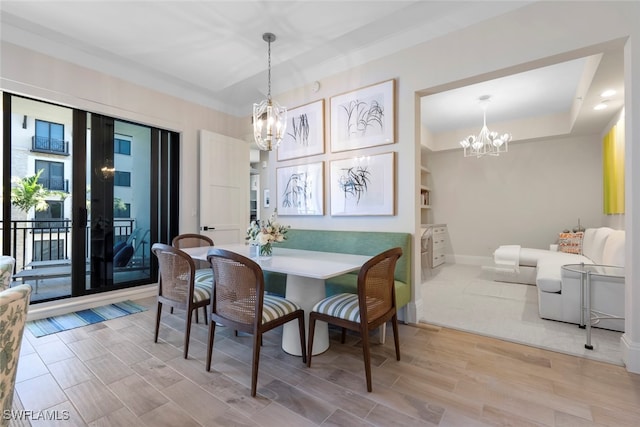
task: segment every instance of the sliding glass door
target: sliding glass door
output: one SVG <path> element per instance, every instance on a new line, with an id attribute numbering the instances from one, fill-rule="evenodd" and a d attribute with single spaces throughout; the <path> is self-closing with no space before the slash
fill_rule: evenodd
<path id="1" fill-rule="evenodd" d="M 86 158 L 86 207 L 88 251 L 87 256 L 87 291 L 104 290 L 139 281 L 148 281 L 151 275 L 150 263 L 151 223 L 151 128 L 118 120 L 95 114 L 90 114 Z"/>
<path id="2" fill-rule="evenodd" d="M 2 220 L 2 251 L 16 257 L 15 282 L 30 283 L 34 289 L 32 302 L 82 295 L 156 282 L 157 267 L 149 249 L 153 241 L 165 241 L 177 231 L 178 208 L 169 202 L 178 193 L 178 137 L 176 133 L 97 114 L 16 96 L 4 93 L 3 98 L 3 166 L 2 181 L 10 183 L 11 190 L 3 193 L 11 203 L 3 203 Z"/>

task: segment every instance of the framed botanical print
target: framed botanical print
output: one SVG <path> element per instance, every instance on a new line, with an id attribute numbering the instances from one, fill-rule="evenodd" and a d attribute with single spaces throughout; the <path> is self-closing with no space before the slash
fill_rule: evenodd
<path id="1" fill-rule="evenodd" d="M 324 215 L 324 162 L 317 162 L 315 163 L 276 168 L 276 172 L 277 210 L 279 215 Z"/>
<path id="2" fill-rule="evenodd" d="M 369 156 L 364 156 L 332 161 L 330 167 L 331 215 L 336 216 L 379 215 L 395 215 L 395 152 Z"/>
<path id="3" fill-rule="evenodd" d="M 288 112 L 287 126 L 282 140 L 277 150 L 277 160 L 279 161 L 321 154 L 325 152 L 324 107 L 324 100 L 320 100 L 302 106 L 291 109 Z"/>
<path id="4" fill-rule="evenodd" d="M 389 80 L 384 82 L 352 91 L 344 94 L 332 97 L 330 105 L 331 113 L 331 152 L 337 152 L 374 146 L 395 143 L 395 80 Z"/>

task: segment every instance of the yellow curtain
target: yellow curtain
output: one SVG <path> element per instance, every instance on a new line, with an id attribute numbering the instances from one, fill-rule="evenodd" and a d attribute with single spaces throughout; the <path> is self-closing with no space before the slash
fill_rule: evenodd
<path id="1" fill-rule="evenodd" d="M 624 125 L 622 119 L 606 134 L 603 140 L 603 205 L 605 214 L 620 214 L 624 213 L 625 201 L 624 174 Z"/>

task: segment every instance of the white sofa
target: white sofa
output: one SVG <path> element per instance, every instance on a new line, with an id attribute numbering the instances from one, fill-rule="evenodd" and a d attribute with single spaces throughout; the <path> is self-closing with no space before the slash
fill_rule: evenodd
<path id="1" fill-rule="evenodd" d="M 562 269 L 562 265 L 579 263 L 624 266 L 625 250 L 625 232 L 605 227 L 585 229 L 582 245 L 582 254 L 574 254 L 541 249 L 523 248 L 512 245 L 498 248 L 494 254 L 496 265 L 504 267 L 513 262 L 512 274 L 503 274 L 495 280 L 537 285 L 539 313 L 542 318 L 580 324 L 580 274 Z M 607 278 L 599 276 L 592 276 L 592 309 L 601 312 L 620 317 L 624 317 L 624 279 Z M 624 320 L 602 319 L 596 326 L 613 330 L 624 331 Z"/>

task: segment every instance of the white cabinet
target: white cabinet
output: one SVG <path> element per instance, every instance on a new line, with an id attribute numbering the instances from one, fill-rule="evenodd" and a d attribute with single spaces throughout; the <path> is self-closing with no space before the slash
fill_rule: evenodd
<path id="1" fill-rule="evenodd" d="M 420 208 L 421 230 L 421 263 L 423 267 L 434 268 L 445 263 L 445 255 L 447 236 L 447 224 L 436 224 L 432 223 L 432 194 L 430 185 L 431 179 L 431 173 L 427 166 L 429 151 L 425 146 L 421 147 L 419 196 L 418 203 Z"/>
<path id="2" fill-rule="evenodd" d="M 447 226 L 443 224 L 432 225 L 432 267 L 437 267 L 445 262 L 445 250 L 446 242 Z"/>
<path id="3" fill-rule="evenodd" d="M 421 263 L 423 268 L 427 267 L 434 268 L 444 263 L 445 261 L 445 256 L 447 233 L 447 226 L 444 224 L 422 224 L 421 229 Z"/>

